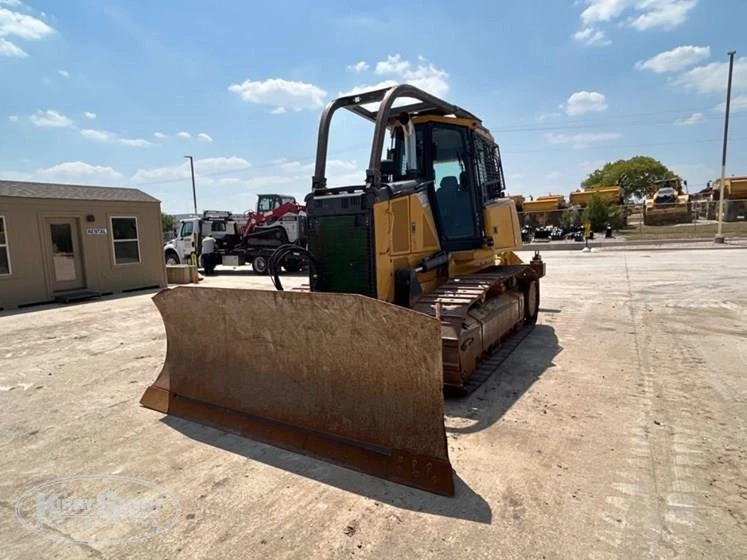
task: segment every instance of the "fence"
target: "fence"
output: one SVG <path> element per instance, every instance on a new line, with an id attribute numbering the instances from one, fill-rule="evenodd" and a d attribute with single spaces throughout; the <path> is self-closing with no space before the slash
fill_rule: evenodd
<path id="1" fill-rule="evenodd" d="M 532 238 L 558 240 L 578 238 L 586 223 L 590 223 L 593 231 L 604 232 L 609 225 L 617 239 L 709 238 L 717 232 L 719 207 L 717 201 L 702 201 L 692 201 L 688 204 L 668 204 L 658 205 L 653 209 L 644 209 L 644 204 L 616 205 L 594 210 L 576 207 L 543 211 L 520 211 L 519 216 L 525 240 Z M 747 201 L 733 201 L 725 200 L 723 232 L 728 235 L 747 236 Z"/>

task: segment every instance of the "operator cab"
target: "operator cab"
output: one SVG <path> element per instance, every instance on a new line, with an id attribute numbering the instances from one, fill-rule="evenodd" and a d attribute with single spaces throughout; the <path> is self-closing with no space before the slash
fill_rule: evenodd
<path id="1" fill-rule="evenodd" d="M 410 116 L 406 113 L 400 115 L 392 127 L 391 142 L 386 158 L 381 163 L 382 180 L 394 193 L 405 190 L 420 189 L 427 191 L 441 234 L 443 248 L 447 251 L 463 250 L 482 247 L 484 240 L 482 208 L 489 201 L 503 196 L 504 187 L 496 146 L 490 138 L 454 119 L 455 125 L 448 122 L 443 118 L 414 117 L 415 125 L 411 126 Z M 474 156 L 476 165 L 469 165 Z"/>
<path id="2" fill-rule="evenodd" d="M 278 208 L 286 204 L 296 204 L 296 199 L 292 196 L 273 194 L 258 194 L 257 212 L 261 214 L 269 214 Z"/>

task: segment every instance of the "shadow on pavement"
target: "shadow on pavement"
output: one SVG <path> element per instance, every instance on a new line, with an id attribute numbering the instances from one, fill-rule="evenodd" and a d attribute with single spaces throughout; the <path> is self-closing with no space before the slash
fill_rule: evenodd
<path id="1" fill-rule="evenodd" d="M 173 416 L 164 416 L 161 421 L 192 439 L 306 478 L 383 503 L 404 509 L 488 524 L 492 522 L 492 512 L 488 503 L 455 474 L 455 497 L 445 497 L 405 486 L 316 459 L 215 429 Z"/>
<path id="2" fill-rule="evenodd" d="M 548 369 L 554 367 L 553 360 L 562 350 L 558 343 L 554 328 L 548 325 L 536 325 L 532 331 L 479 389 L 466 398 L 447 398 L 445 402 L 445 416 L 450 417 L 459 417 L 471 419 L 474 423 L 466 427 L 447 427 L 447 433 L 467 434 L 484 430 L 497 422 Z"/>
<path id="3" fill-rule="evenodd" d="M 256 278 L 268 277 L 268 274 L 262 275 L 256 274 L 250 266 L 228 267 L 218 266 L 212 274 L 207 277 L 226 276 L 230 277 L 243 276 L 258 277 Z M 308 270 L 303 270 L 295 272 L 290 272 L 283 270 L 280 275 L 281 279 L 285 277 L 308 277 L 309 273 Z M 204 269 L 199 269 L 200 274 L 204 275 Z"/>

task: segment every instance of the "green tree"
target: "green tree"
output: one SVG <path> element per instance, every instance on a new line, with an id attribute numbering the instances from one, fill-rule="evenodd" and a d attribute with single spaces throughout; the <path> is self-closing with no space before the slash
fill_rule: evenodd
<path id="1" fill-rule="evenodd" d="M 608 186 L 618 185 L 623 188 L 625 198 L 636 197 L 642 197 L 649 186 L 655 180 L 671 178 L 677 175 L 659 161 L 651 157 L 645 156 L 636 156 L 626 160 L 618 160 L 614 162 L 609 162 L 593 172 L 581 183 L 581 187 L 585 189 Z"/>
<path id="2" fill-rule="evenodd" d="M 608 225 L 615 230 L 623 229 L 626 225 L 624 210 L 618 206 L 611 206 L 597 193 L 593 193 L 587 206 L 583 212 L 583 222 L 590 222 L 592 231 L 603 231 Z"/>
<path id="3" fill-rule="evenodd" d="M 173 231 L 175 224 L 175 220 L 174 216 L 167 214 L 162 212 L 162 230 L 164 233 Z"/>
<path id="4" fill-rule="evenodd" d="M 591 197 L 583 214 L 583 223 L 590 222 L 592 231 L 599 231 L 605 229 L 609 219 L 609 208 L 601 196 L 595 192 Z"/>

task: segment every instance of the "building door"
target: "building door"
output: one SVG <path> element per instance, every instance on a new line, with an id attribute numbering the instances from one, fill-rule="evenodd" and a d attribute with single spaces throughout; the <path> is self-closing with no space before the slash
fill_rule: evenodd
<path id="1" fill-rule="evenodd" d="M 60 291 L 80 289 L 85 287 L 83 272 L 77 219 L 51 218 L 47 220 L 47 238 L 50 248 L 53 291 Z"/>

